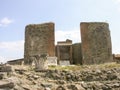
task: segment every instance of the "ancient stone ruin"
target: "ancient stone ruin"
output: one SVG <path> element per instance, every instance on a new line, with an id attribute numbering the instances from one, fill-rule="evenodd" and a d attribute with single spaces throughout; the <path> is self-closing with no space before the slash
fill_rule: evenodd
<path id="1" fill-rule="evenodd" d="M 32 62 L 29 57 L 36 55 L 42 54 L 44 53 L 48 54 L 48 55 L 53 57 L 54 55 L 55 57 L 55 48 L 54 41 L 55 43 L 54 36 L 54 23 L 46 23 L 42 24 L 35 24 L 27 25 L 25 29 L 25 47 L 24 54 L 25 64 L 29 64 L 32 63 Z"/>
<path id="2" fill-rule="evenodd" d="M 33 24 L 27 25 L 25 29 L 25 37 L 24 56 L 24 64 L 33 64 L 31 63 L 36 61 L 35 60 L 33 57 L 37 55 L 46 54 L 48 55 L 47 60 L 48 58 L 48 65 L 55 65 L 60 64 L 60 65 L 79 64 L 99 64 L 113 61 L 112 51 L 111 40 L 110 34 L 109 27 L 108 23 L 102 22 L 83 22 L 80 24 L 81 32 L 81 37 L 82 41 L 81 43 L 77 43 L 75 44 L 71 42 L 73 41 L 68 39 L 65 41 L 58 41 L 56 47 L 55 46 L 55 42 L 54 27 L 54 23 Z M 20 61 L 12 60 L 14 61 L 9 61 L 8 63 L 12 64 L 20 62 L 22 61 Z"/>
<path id="3" fill-rule="evenodd" d="M 82 42 L 73 44 L 71 40 L 67 39 L 66 41 L 58 41 L 58 42 L 55 48 L 54 41 L 54 23 L 36 24 L 34 24 L 26 26 L 25 39 L 25 51 L 24 58 L 10 61 L 8 61 L 8 64 L 0 64 L 0 90 L 120 90 L 120 64 L 112 63 L 107 63 L 105 62 L 111 62 L 112 60 L 111 40 L 110 35 L 109 26 L 107 23 L 99 22 L 83 22 L 80 24 L 81 28 L 81 32 Z M 120 55 L 113 55 L 113 59 L 118 63 L 120 63 Z M 85 64 L 99 64 L 102 63 L 106 63 L 106 64 L 100 65 L 84 65 Z M 23 65 L 23 61 L 25 61 L 24 63 L 30 65 Z M 33 61 L 35 65 L 35 66 L 36 67 L 32 66 Z M 60 65 L 65 65 L 63 66 L 55 66 L 59 64 Z M 76 64 L 84 64 L 82 66 Z M 75 64 L 77 65 L 71 65 L 69 64 Z M 48 65 L 52 65 L 49 68 Z M 70 65 L 70 66 L 64 66 L 66 65 Z M 12 65 L 7 65 L 10 64 Z M 23 66 L 18 66 L 21 65 Z"/>
<path id="4" fill-rule="evenodd" d="M 91 23 L 86 22 L 82 22 L 80 25 L 81 29 L 81 33 L 82 45 L 82 50 L 83 64 L 98 64 L 107 62 L 111 62 L 112 60 L 112 55 L 111 40 L 110 34 L 109 27 L 108 23 L 100 22 L 89 22 Z"/>
<path id="5" fill-rule="evenodd" d="M 38 71 L 44 70 L 48 68 L 47 61 L 47 54 L 42 54 L 40 55 L 41 54 L 37 55 L 32 56 L 32 57 L 35 62 L 35 70 Z"/>
<path id="6" fill-rule="evenodd" d="M 56 54 L 58 58 L 60 64 L 60 61 L 62 64 L 62 61 L 68 63 L 66 62 L 70 62 L 72 64 L 73 63 L 72 56 L 72 40 L 68 40 L 68 39 L 65 41 L 61 41 L 57 42 L 56 50 Z"/>
<path id="7" fill-rule="evenodd" d="M 113 58 L 114 62 L 120 63 L 120 54 L 113 54 Z"/>
<path id="8" fill-rule="evenodd" d="M 82 54 L 81 47 L 81 43 L 76 43 L 72 45 L 72 52 L 73 60 L 73 64 L 80 64 L 81 66 L 82 62 Z"/>

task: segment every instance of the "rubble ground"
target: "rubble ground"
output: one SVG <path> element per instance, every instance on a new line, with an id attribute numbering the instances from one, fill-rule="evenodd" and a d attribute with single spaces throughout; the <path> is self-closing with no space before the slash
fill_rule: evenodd
<path id="1" fill-rule="evenodd" d="M 11 66 L 11 69 L 3 69 L 2 70 L 3 66 L 0 66 L 0 90 L 120 90 L 120 64 L 112 63 L 105 63 L 107 64 L 93 65 L 82 65 L 84 66 L 79 65 L 61 66 L 49 66 L 49 68 L 50 69 L 37 72 L 34 70 L 34 66 L 16 65 Z"/>

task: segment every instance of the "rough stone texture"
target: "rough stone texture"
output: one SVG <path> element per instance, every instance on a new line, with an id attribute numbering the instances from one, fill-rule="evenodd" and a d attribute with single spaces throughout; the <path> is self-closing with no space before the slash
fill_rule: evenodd
<path id="1" fill-rule="evenodd" d="M 47 62 L 48 66 L 49 66 L 53 65 L 54 67 L 54 65 L 57 66 L 57 57 L 47 57 Z"/>
<path id="2" fill-rule="evenodd" d="M 46 53 L 50 55 L 48 56 L 55 56 L 55 52 L 54 37 L 54 23 L 45 23 L 43 24 L 35 24 L 27 25 L 25 29 L 25 50 L 24 52 L 25 64 L 31 63 L 31 60 L 30 62 L 29 57 L 34 55 L 38 55 L 42 53 Z"/>
<path id="3" fill-rule="evenodd" d="M 2 65 L 4 66 L 0 66 L 0 72 L 12 72 L 12 67 L 10 66 Z"/>
<path id="4" fill-rule="evenodd" d="M 14 83 L 3 80 L 1 80 L 0 83 L 0 90 L 2 89 L 5 90 L 9 90 L 13 88 L 14 87 Z"/>
<path id="5" fill-rule="evenodd" d="M 86 23 L 88 22 L 83 22 L 79 25 L 81 26 L 81 31 L 82 47 L 83 63 L 84 64 L 98 64 L 107 62 L 111 62 L 112 60 L 112 55 L 111 40 L 110 34 L 109 27 L 108 23 L 100 22 L 94 22 Z"/>
<path id="6" fill-rule="evenodd" d="M 70 65 L 70 61 L 59 61 L 59 65 L 66 66 Z"/>
<path id="7" fill-rule="evenodd" d="M 37 71 L 46 70 L 48 67 L 46 59 L 47 61 L 47 55 L 45 54 L 40 54 L 42 55 L 37 55 L 33 56 L 33 60 L 35 61 L 35 70 Z"/>
<path id="8" fill-rule="evenodd" d="M 72 40 L 67 39 L 66 41 L 61 41 L 57 42 L 57 49 L 56 47 L 57 51 L 56 49 L 57 53 L 58 54 L 56 54 L 58 58 L 59 61 L 68 61 L 72 64 L 73 63 L 72 58 Z"/>
<path id="9" fill-rule="evenodd" d="M 52 68 L 44 71 L 36 72 L 34 71 L 33 67 L 29 67 L 29 64 L 26 68 L 26 65 L 22 67 L 17 65 L 15 65 L 11 67 L 15 69 L 11 75 L 6 75 L 4 79 L 3 77 L 0 81 L 0 90 L 120 90 L 120 64 L 112 63 L 110 64 L 92 65 L 78 66 L 80 65 L 63 66 L 65 67 L 61 66 L 61 70 L 56 68 L 60 68 L 60 66 L 57 67 L 53 69 Z"/>
<path id="10" fill-rule="evenodd" d="M 72 51 L 73 57 L 73 64 L 82 64 L 82 56 L 81 47 L 81 43 L 76 43 L 72 45 L 72 49 L 73 53 Z"/>

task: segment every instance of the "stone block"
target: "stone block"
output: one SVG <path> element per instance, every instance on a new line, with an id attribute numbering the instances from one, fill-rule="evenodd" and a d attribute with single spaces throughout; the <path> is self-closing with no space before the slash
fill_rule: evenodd
<path id="1" fill-rule="evenodd" d="M 64 61 L 66 60 L 63 61 L 62 59 L 60 62 L 59 60 L 59 65 L 66 66 L 70 65 L 70 61 L 68 60 Z"/>
<path id="2" fill-rule="evenodd" d="M 81 29 L 81 33 L 82 47 L 83 63 L 84 64 L 97 64 L 109 62 L 113 61 L 112 58 L 112 54 L 111 39 L 109 27 L 109 24 L 104 22 L 82 22 L 80 25 Z"/>
<path id="3" fill-rule="evenodd" d="M 15 86 L 13 82 L 9 82 L 5 80 L 1 80 L 0 83 L 0 89 L 9 90 L 11 89 Z"/>
<path id="4" fill-rule="evenodd" d="M 53 65 L 57 66 L 57 57 L 47 57 L 47 61 L 48 67 L 49 65 Z"/>

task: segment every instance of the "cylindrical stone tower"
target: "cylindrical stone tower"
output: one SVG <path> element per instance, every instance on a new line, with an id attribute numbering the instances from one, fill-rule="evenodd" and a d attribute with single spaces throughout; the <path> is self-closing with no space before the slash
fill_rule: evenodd
<path id="1" fill-rule="evenodd" d="M 83 64 L 98 64 L 107 62 L 111 62 L 112 60 L 112 53 L 111 38 L 109 28 L 109 24 L 104 22 L 82 22 L 80 25 L 81 29 L 81 33 L 82 45 L 82 53 L 83 59 L 82 59 Z"/>
<path id="2" fill-rule="evenodd" d="M 25 29 L 25 45 L 24 52 L 25 64 L 27 64 L 31 63 L 30 60 L 29 56 L 30 57 L 36 55 L 42 54 L 45 53 L 49 55 L 50 56 L 55 56 L 55 46 L 54 41 L 55 43 L 54 36 L 54 23 L 45 23 L 43 24 L 35 24 L 27 25 Z"/>

